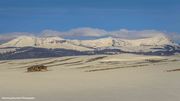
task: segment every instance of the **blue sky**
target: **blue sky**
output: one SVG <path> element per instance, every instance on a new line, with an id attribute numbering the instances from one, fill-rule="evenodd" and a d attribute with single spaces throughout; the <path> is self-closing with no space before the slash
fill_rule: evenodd
<path id="1" fill-rule="evenodd" d="M 15 32 L 28 32 L 37 33 L 42 31 L 46 29 L 61 31 L 65 31 L 76 28 L 86 27 L 102 29 L 109 31 L 122 29 L 135 30 L 154 30 L 170 32 L 180 33 L 180 0 L 0 0 L 0 34 Z"/>

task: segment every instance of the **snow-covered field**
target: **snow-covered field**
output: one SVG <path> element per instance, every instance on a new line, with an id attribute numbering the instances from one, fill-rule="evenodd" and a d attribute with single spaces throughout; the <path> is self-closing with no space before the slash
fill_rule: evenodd
<path id="1" fill-rule="evenodd" d="M 180 71 L 167 72 L 167 70 L 180 69 L 180 56 L 167 56 L 169 57 L 135 55 L 125 54 L 118 55 L 106 55 L 84 56 L 77 56 L 54 58 L 33 59 L 21 60 L 12 60 L 0 61 L 0 97 L 35 97 L 34 101 L 180 101 Z M 27 73 L 26 70 L 29 66 L 35 65 L 37 64 L 42 64 L 49 67 L 48 68 L 49 71 L 45 72 L 37 72 Z"/>

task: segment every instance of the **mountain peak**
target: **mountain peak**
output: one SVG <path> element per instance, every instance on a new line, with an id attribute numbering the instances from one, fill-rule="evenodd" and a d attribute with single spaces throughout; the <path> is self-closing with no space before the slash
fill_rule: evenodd
<path id="1" fill-rule="evenodd" d="M 137 46 L 135 47 L 140 46 L 155 46 L 170 45 L 174 43 L 170 40 L 171 39 L 164 35 L 155 35 L 157 36 L 147 37 L 148 38 L 133 39 L 129 40 L 131 39 L 124 39 L 116 38 L 114 39 L 117 44 L 118 42 L 118 45 L 124 46 L 124 45 L 129 47 L 133 47 Z"/>
<path id="2" fill-rule="evenodd" d="M 31 36 L 20 36 L 8 42 L 3 44 L 2 46 L 5 47 L 19 47 L 30 46 L 34 46 L 35 42 L 35 37 Z"/>
<path id="3" fill-rule="evenodd" d="M 65 40 L 59 37 L 43 37 L 43 38 L 32 36 L 20 36 L 6 43 L 2 44 L 3 47 L 21 47 L 32 46 L 33 47 L 41 44 L 50 43 L 57 41 L 63 40 Z"/>

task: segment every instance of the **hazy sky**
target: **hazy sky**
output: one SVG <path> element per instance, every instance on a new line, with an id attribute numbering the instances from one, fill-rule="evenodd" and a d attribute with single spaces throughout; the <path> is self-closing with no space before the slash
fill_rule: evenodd
<path id="1" fill-rule="evenodd" d="M 48 29 L 62 31 L 66 31 L 75 28 L 87 27 L 103 29 L 109 31 L 122 29 L 135 30 L 154 30 L 172 32 L 180 33 L 180 0 L 0 0 L 0 34 L 14 32 L 31 32 L 36 33 Z"/>

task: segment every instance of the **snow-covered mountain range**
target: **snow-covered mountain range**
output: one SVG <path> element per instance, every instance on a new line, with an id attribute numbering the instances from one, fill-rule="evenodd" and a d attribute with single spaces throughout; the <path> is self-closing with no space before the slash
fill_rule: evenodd
<path id="1" fill-rule="evenodd" d="M 33 57 L 36 52 L 36 54 L 35 58 L 39 56 L 38 52 L 42 54 L 42 52 L 45 52 L 43 57 L 46 57 L 46 54 L 53 54 L 52 56 L 67 56 L 66 55 L 67 50 L 69 53 L 67 54 L 72 55 L 77 55 L 76 51 L 77 53 L 78 51 L 78 55 L 83 54 L 88 54 L 86 55 L 93 54 L 115 54 L 124 52 L 125 53 L 147 54 L 150 55 L 172 55 L 178 53 L 180 49 L 178 44 L 175 43 L 165 35 L 158 35 L 152 37 L 137 39 L 130 39 L 110 38 L 112 37 L 89 40 L 73 40 L 65 39 L 58 37 L 44 37 L 24 36 L 20 36 L 8 42 L 1 45 L 0 44 L 0 49 L 1 57 L 2 57 L 6 58 L 10 53 L 12 57 L 17 54 L 25 54 L 22 56 L 26 57 L 27 52 L 31 53 L 27 53 L 33 58 Z M 61 50 L 61 52 L 60 53 L 57 52 Z M 37 50 L 41 49 L 40 50 L 40 51 Z M 59 54 L 57 55 L 55 53 Z"/>

